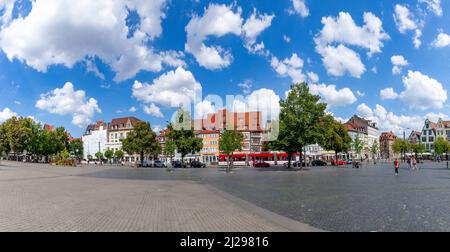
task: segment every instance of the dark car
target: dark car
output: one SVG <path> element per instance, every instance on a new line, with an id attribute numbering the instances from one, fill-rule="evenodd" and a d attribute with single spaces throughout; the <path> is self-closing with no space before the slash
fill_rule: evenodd
<path id="1" fill-rule="evenodd" d="M 191 168 L 206 168 L 206 164 L 203 163 L 199 161 L 194 161 L 192 162 L 191 163 Z"/>
<path id="2" fill-rule="evenodd" d="M 270 167 L 270 164 L 263 161 L 254 161 L 253 163 L 253 167 L 258 168 Z"/>
<path id="3" fill-rule="evenodd" d="M 311 164 L 313 165 L 311 166 L 327 166 L 327 162 L 320 160 L 313 160 Z"/>
<path id="4" fill-rule="evenodd" d="M 172 163 L 172 167 L 175 168 L 186 168 L 186 165 L 184 164 L 180 161 L 173 161 Z"/>

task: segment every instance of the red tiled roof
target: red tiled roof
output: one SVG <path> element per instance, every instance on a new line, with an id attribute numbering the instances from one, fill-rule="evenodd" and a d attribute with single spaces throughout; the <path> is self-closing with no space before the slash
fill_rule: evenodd
<path id="1" fill-rule="evenodd" d="M 135 117 L 125 117 L 123 118 L 118 118 L 112 119 L 111 125 L 109 126 L 119 126 L 123 124 L 126 124 L 130 119 L 131 124 L 134 126 L 137 122 L 141 122 L 141 120 Z"/>

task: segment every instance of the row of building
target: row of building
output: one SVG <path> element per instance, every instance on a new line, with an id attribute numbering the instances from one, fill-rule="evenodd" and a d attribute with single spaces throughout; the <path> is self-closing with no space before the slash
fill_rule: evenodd
<path id="1" fill-rule="evenodd" d="M 421 131 L 412 130 L 406 139 L 406 135 L 403 136 L 409 143 L 414 144 L 421 144 L 424 148 L 425 152 L 421 155 L 428 156 L 434 156 L 435 152 L 434 147 L 435 142 L 438 138 L 442 138 L 450 142 L 450 121 L 444 121 L 443 119 L 439 119 L 437 123 L 431 121 L 427 119 L 424 123 L 424 125 Z M 392 147 L 394 142 L 398 137 L 392 132 L 383 132 L 380 137 L 380 153 L 383 158 L 392 158 L 396 156 L 394 152 Z"/>

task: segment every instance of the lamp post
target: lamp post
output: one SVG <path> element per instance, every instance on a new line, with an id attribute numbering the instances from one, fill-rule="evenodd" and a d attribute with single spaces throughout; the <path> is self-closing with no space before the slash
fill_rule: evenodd
<path id="1" fill-rule="evenodd" d="M 403 153 L 403 159 L 405 163 L 406 161 L 406 145 L 407 147 L 406 142 L 406 130 L 410 130 L 410 128 L 404 128 L 403 133 L 403 142 L 404 146 Z"/>

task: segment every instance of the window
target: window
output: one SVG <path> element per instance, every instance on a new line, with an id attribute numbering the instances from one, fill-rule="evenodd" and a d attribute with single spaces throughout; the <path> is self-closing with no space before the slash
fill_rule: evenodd
<path id="1" fill-rule="evenodd" d="M 429 137 L 429 142 L 434 142 L 434 137 Z"/>

